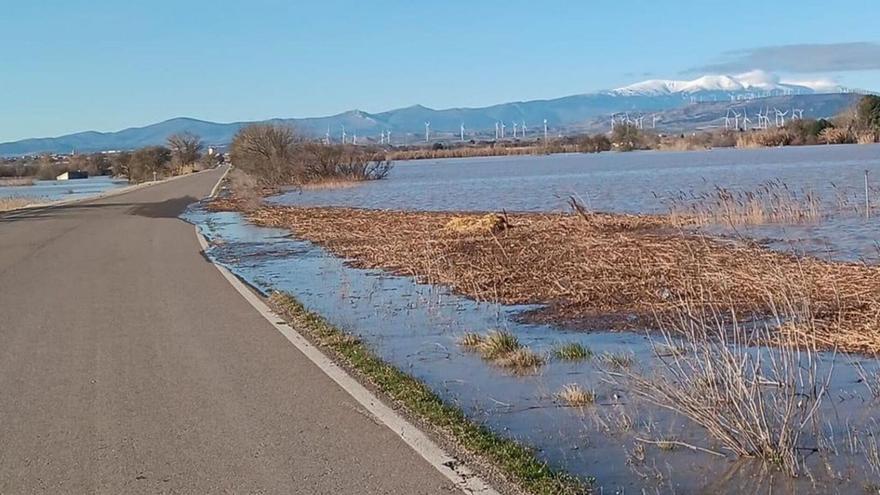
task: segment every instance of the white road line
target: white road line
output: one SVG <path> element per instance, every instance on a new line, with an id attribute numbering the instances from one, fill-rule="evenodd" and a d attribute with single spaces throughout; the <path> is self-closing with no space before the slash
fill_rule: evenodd
<path id="1" fill-rule="evenodd" d="M 467 494 L 500 495 L 495 490 L 460 461 L 450 455 L 434 442 L 423 432 L 389 407 L 294 329 L 273 312 L 260 297 L 255 294 L 239 279 L 224 267 L 211 261 L 228 282 L 237 290 L 246 301 L 303 354 L 373 415 L 376 419 L 384 424 L 430 464 Z M 196 225 L 195 232 L 203 252 L 207 251 L 209 244 Z"/>

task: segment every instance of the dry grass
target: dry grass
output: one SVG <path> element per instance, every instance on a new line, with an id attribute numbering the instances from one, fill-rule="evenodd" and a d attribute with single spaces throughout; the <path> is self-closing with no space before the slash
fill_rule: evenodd
<path id="1" fill-rule="evenodd" d="M 596 396 L 594 392 L 590 390 L 586 390 L 577 384 L 568 384 L 563 387 L 561 391 L 557 394 L 557 398 L 569 406 L 574 407 L 583 407 L 594 404 L 596 399 Z"/>
<path id="2" fill-rule="evenodd" d="M 32 186 L 35 182 L 34 178 L 30 177 L 2 177 L 0 180 L 0 187 L 9 187 L 28 186 Z"/>
<path id="3" fill-rule="evenodd" d="M 5 198 L 0 198 L 0 212 L 5 211 L 9 211 L 31 205 L 39 204 L 43 201 L 37 198 L 21 197 L 9 197 Z"/>
<path id="4" fill-rule="evenodd" d="M 506 216 L 495 214 L 488 214 L 480 217 L 453 217 L 444 227 L 444 229 L 454 234 L 475 235 L 483 235 L 497 233 L 509 228 Z"/>
<path id="5" fill-rule="evenodd" d="M 820 197 L 811 190 L 794 191 L 780 180 L 771 180 L 762 184 L 752 191 L 735 191 L 716 186 L 713 191 L 694 197 L 683 192 L 666 201 L 670 219 L 679 224 L 684 225 L 692 224 L 753 225 L 772 223 L 810 223 L 821 219 L 823 210 Z"/>
<path id="6" fill-rule="evenodd" d="M 499 145 L 495 146 L 490 145 L 476 146 L 464 146 L 442 149 L 422 148 L 406 150 L 396 150 L 388 153 L 388 160 L 409 160 L 455 158 L 526 155 L 538 155 L 563 152 L 575 152 L 579 150 L 576 145 L 565 145 L 553 143 L 549 148 L 542 145 L 508 146 Z"/>
<path id="7" fill-rule="evenodd" d="M 384 211 L 338 208 L 309 208 L 262 206 L 249 213 L 248 219 L 260 225 L 285 228 L 352 261 L 355 266 L 380 269 L 451 287 L 454 291 L 474 298 L 512 304 L 547 304 L 527 317 L 534 321 L 576 325 L 581 328 L 642 328 L 653 326 L 656 316 L 674 312 L 684 296 L 694 295 L 693 287 L 704 287 L 742 315 L 760 316 L 772 312 L 765 294 L 780 293 L 794 279 L 812 302 L 816 323 L 810 329 L 788 324 L 786 334 L 813 332 L 824 347 L 880 353 L 880 269 L 872 266 L 828 262 L 811 258 L 801 259 L 748 244 L 737 244 L 679 231 L 669 217 L 598 214 L 507 214 L 506 228 L 499 232 L 463 235 L 444 227 L 455 218 L 481 219 L 484 214 Z"/>
<path id="8" fill-rule="evenodd" d="M 458 339 L 458 343 L 460 346 L 476 350 L 484 341 L 484 337 L 478 333 L 468 332 L 463 335 Z"/>
<path id="9" fill-rule="evenodd" d="M 661 359 L 661 368 L 649 376 L 630 368 L 617 368 L 607 372 L 610 382 L 623 386 L 656 405 L 680 413 L 702 427 L 728 451 L 738 456 L 758 458 L 794 476 L 803 474 L 805 456 L 813 450 L 805 445 L 807 437 L 826 421 L 820 417 L 820 407 L 827 393 L 833 367 L 821 368 L 823 359 L 817 351 L 817 341 L 804 335 L 787 340 L 784 346 L 763 347 L 776 339 L 775 328 L 793 322 L 805 327 L 816 323 L 810 303 L 796 284 L 791 284 L 789 292 L 772 296 L 773 315 L 770 321 L 753 323 L 727 318 L 732 309 L 713 304 L 708 314 L 691 298 L 679 308 L 677 318 L 668 323 L 663 332 L 664 346 L 687 347 L 688 352 L 670 354 Z"/>
<path id="10" fill-rule="evenodd" d="M 493 361 L 496 365 L 510 369 L 516 372 L 531 372 L 536 370 L 545 364 L 545 360 L 542 356 L 527 348 L 524 347 L 499 357 Z"/>

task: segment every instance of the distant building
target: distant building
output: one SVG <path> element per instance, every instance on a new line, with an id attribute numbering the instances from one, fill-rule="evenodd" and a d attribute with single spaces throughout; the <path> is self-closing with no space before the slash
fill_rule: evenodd
<path id="1" fill-rule="evenodd" d="M 84 179 L 88 178 L 88 173 L 84 171 L 69 171 L 62 174 L 56 177 L 56 180 L 61 181 L 80 179 Z"/>

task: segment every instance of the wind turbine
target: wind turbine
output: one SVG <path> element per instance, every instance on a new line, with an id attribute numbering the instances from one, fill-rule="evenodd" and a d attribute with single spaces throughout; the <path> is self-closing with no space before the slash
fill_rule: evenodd
<path id="1" fill-rule="evenodd" d="M 495 125 L 495 140 L 497 141 L 499 138 L 499 124 L 496 120 Z"/>
<path id="2" fill-rule="evenodd" d="M 652 114 L 652 129 L 655 129 L 657 121 L 662 120 L 661 117 L 657 116 L 656 114 Z"/>
<path id="3" fill-rule="evenodd" d="M 525 121 L 523 120 L 521 123 L 521 137 L 525 139 L 526 135 L 527 130 Z"/>
<path id="4" fill-rule="evenodd" d="M 617 114 L 616 113 L 612 113 L 611 116 L 611 131 L 613 132 L 615 127 L 616 117 Z"/>
<path id="5" fill-rule="evenodd" d="M 355 145 L 357 145 L 357 135 L 356 130 L 353 135 L 353 140 L 352 144 Z"/>
<path id="6" fill-rule="evenodd" d="M 777 109 L 773 109 L 775 110 L 776 118 L 776 125 L 777 127 L 781 127 L 785 126 L 785 116 L 790 112 L 788 111 L 783 112 Z"/>
<path id="7" fill-rule="evenodd" d="M 391 139 L 391 130 L 388 130 L 386 136 L 386 140 L 388 145 L 390 145 L 392 144 Z"/>
<path id="8" fill-rule="evenodd" d="M 506 126 L 503 120 L 500 124 L 501 135 L 501 139 L 504 139 L 505 137 L 505 132 Z"/>
<path id="9" fill-rule="evenodd" d="M 742 116 L 743 118 L 743 129 L 747 131 L 748 131 L 749 126 L 752 122 L 748 117 L 747 111 L 744 107 Z"/>
<path id="10" fill-rule="evenodd" d="M 426 120 L 425 125 L 425 141 L 427 144 L 430 140 L 430 122 Z"/>
<path id="11" fill-rule="evenodd" d="M 546 144 L 548 135 L 548 123 L 547 119 L 543 119 L 544 140 L 545 145 Z"/>
<path id="12" fill-rule="evenodd" d="M 345 126 L 343 124 L 342 129 L 342 144 L 345 144 L 347 135 L 346 134 Z"/>
<path id="13" fill-rule="evenodd" d="M 461 142 L 464 142 L 465 138 L 464 140 L 465 125 L 462 123 L 461 122 L 460 129 L 460 136 Z"/>
<path id="14" fill-rule="evenodd" d="M 329 145 L 330 143 L 330 134 L 331 130 L 329 126 L 328 125 L 327 131 L 325 137 L 325 144 Z"/>
<path id="15" fill-rule="evenodd" d="M 513 138 L 516 139 L 517 135 L 518 124 L 515 120 L 513 123 Z"/>
<path id="16" fill-rule="evenodd" d="M 733 127 L 737 130 L 739 130 L 739 118 L 742 116 L 735 110 L 733 110 L 731 109 L 734 116 L 735 122 L 735 126 Z"/>

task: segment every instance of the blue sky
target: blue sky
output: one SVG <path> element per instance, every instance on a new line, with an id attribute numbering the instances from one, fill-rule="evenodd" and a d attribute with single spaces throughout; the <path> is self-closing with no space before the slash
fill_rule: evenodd
<path id="1" fill-rule="evenodd" d="M 504 1 L 285 1 L 265 0 L 237 1 L 1 0 L 0 11 L 0 141 L 89 130 L 111 131 L 185 115 L 217 122 L 325 115 L 356 108 L 373 112 L 419 103 L 430 107 L 477 106 L 510 101 L 555 97 L 620 86 L 648 78 L 690 78 L 704 71 L 734 71 L 754 65 L 798 79 L 832 78 L 846 85 L 880 90 L 880 28 L 880 1 L 852 0 L 840 5 L 825 1 L 568 1 L 564 2 Z"/>

